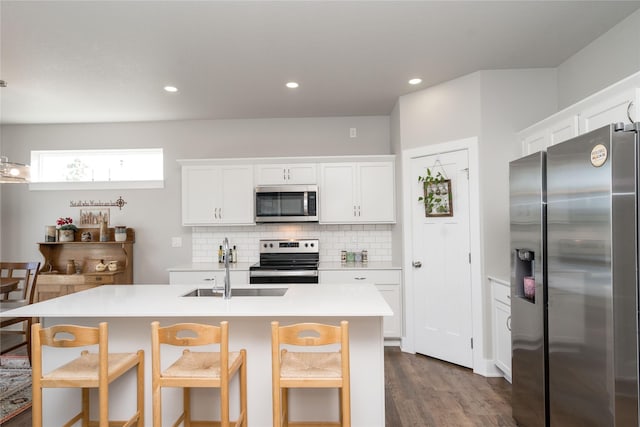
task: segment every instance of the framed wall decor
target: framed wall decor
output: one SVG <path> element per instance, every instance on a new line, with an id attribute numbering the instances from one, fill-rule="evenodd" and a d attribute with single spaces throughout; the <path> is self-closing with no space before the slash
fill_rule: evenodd
<path id="1" fill-rule="evenodd" d="M 453 217 L 452 188 L 450 179 L 442 179 L 437 182 L 424 182 L 424 195 L 425 213 L 426 217 Z"/>
<path id="2" fill-rule="evenodd" d="M 110 220 L 110 211 L 107 207 L 106 209 L 80 209 L 80 225 L 98 225 L 104 221 L 106 221 L 107 225 L 109 224 Z"/>

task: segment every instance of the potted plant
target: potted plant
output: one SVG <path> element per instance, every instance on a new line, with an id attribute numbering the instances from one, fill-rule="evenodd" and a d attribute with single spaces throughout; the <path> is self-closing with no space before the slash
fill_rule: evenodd
<path id="1" fill-rule="evenodd" d="M 418 181 L 423 183 L 424 196 L 419 197 L 417 201 L 425 203 L 425 217 L 449 217 L 453 216 L 452 192 L 450 179 L 443 175 L 444 171 L 433 174 L 431 170 L 427 167 L 427 172 L 425 176 L 419 176 Z"/>
<path id="2" fill-rule="evenodd" d="M 59 217 L 56 223 L 58 230 L 58 241 L 63 242 L 75 241 L 75 233 L 78 229 L 73 223 L 73 219 L 69 217 L 63 218 L 65 217 Z"/>

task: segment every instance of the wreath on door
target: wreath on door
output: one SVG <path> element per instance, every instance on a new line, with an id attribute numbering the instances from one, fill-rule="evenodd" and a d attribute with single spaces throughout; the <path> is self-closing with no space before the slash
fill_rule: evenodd
<path id="1" fill-rule="evenodd" d="M 435 161 L 433 173 L 431 168 L 427 168 L 425 176 L 419 176 L 418 181 L 423 183 L 423 189 L 424 195 L 419 197 L 418 201 L 424 203 L 426 217 L 453 217 L 452 191 L 451 186 L 451 179 L 448 179 L 439 160 Z M 438 165 L 442 171 L 434 171 Z"/>

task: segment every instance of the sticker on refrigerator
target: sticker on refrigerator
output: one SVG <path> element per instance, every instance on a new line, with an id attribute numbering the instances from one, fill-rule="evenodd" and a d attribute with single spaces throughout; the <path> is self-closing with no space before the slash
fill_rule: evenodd
<path id="1" fill-rule="evenodd" d="M 594 167 L 599 167 L 603 165 L 607 160 L 608 154 L 606 146 L 602 144 L 597 144 L 599 145 L 595 145 L 591 151 L 591 162 Z"/>

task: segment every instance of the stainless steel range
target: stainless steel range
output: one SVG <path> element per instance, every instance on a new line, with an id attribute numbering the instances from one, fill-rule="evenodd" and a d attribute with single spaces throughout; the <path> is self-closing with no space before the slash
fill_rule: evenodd
<path id="1" fill-rule="evenodd" d="M 304 283 L 318 284 L 319 243 L 318 239 L 288 239 L 286 240 L 260 240 L 260 262 L 250 267 L 250 284 Z"/>

